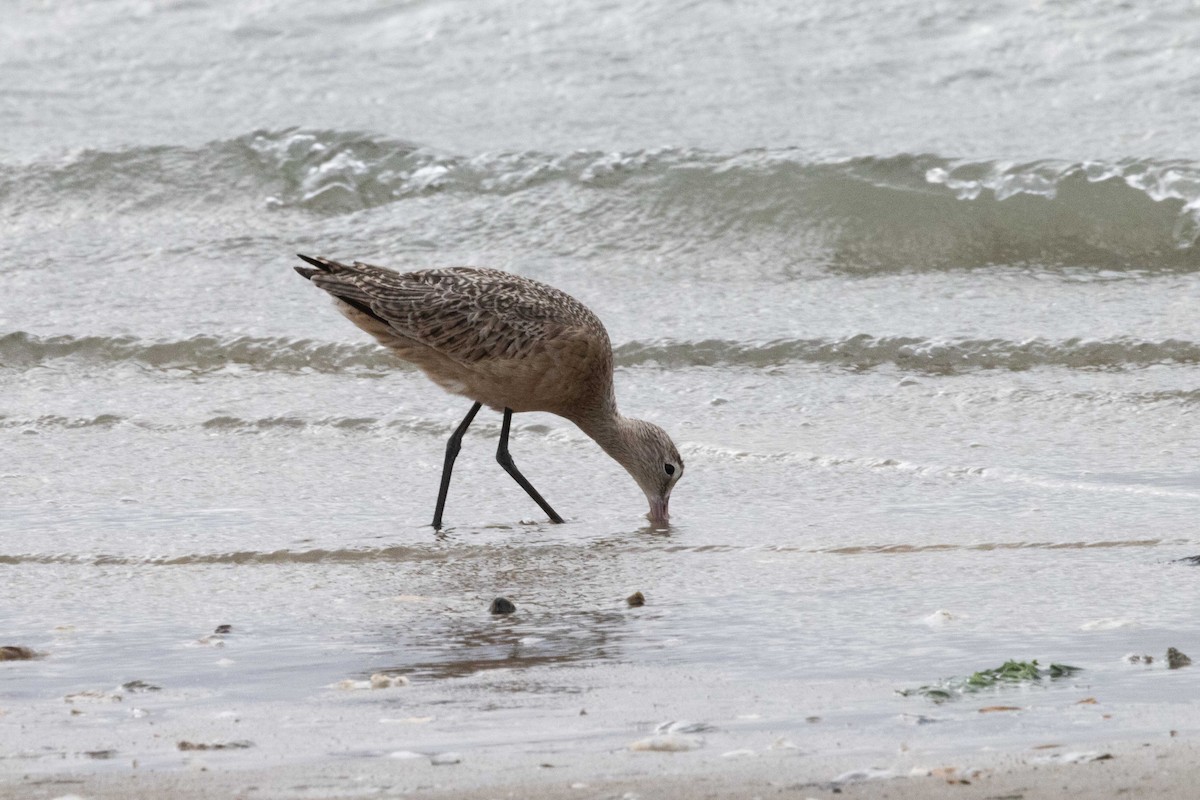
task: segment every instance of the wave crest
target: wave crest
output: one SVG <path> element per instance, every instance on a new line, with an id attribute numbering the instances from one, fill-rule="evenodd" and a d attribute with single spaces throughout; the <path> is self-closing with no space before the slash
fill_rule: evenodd
<path id="1" fill-rule="evenodd" d="M 1023 370 L 1045 367 L 1091 370 L 1140 368 L 1160 364 L 1200 364 L 1200 343 L 1184 340 L 1147 341 L 1124 338 L 1101 340 L 1031 340 L 979 339 L 936 340 L 917 337 L 878 337 L 863 334 L 838 339 L 784 339 L 766 342 L 743 342 L 726 340 L 630 342 L 614 348 L 615 363 L 620 367 L 651 366 L 669 368 L 705 367 L 721 365 L 761 367 L 806 363 L 863 371 L 889 365 L 904 370 L 934 374 L 954 374 L 978 370 Z M 102 368 L 131 365 L 154 371 L 204 373 L 241 370 L 300 373 L 307 372 L 382 375 L 398 369 L 415 369 L 375 344 L 322 343 L 304 339 L 199 336 L 177 341 L 147 341 L 128 336 L 107 337 L 39 336 L 19 332 L 0 336 L 0 369 L 28 370 L 57 362 Z"/>
<path id="2" fill-rule="evenodd" d="M 22 332 L 0 335 L 0 368 L 28 369 L 59 361 L 104 366 L 128 364 L 161 371 L 181 370 L 196 373 L 242 368 L 260 371 L 299 372 L 387 371 L 405 368 L 405 364 L 384 349 L 372 344 L 319 343 L 310 340 L 247 336 L 231 338 L 201 335 L 174 341 L 149 341 L 130 336 L 63 336 L 41 337 Z"/>

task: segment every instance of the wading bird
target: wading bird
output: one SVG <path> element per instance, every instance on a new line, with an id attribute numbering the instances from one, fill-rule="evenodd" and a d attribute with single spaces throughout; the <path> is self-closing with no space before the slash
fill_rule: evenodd
<path id="1" fill-rule="evenodd" d="M 440 529 L 453 466 L 464 434 L 483 404 L 504 414 L 496 459 L 556 524 L 563 520 L 516 467 L 507 449 L 512 413 L 543 410 L 569 419 L 630 473 L 649 501 L 649 521 L 660 526 L 667 524 L 670 492 L 683 474 L 683 462 L 668 433 L 652 423 L 624 417 L 618 412 L 612 380 L 613 359 L 609 337 L 600 320 L 581 302 L 546 284 L 498 270 L 457 267 L 403 273 L 362 263 L 344 264 L 322 257 L 298 256 L 313 267 L 296 267 L 296 271 L 332 296 L 339 311 L 382 344 L 415 365 L 446 391 L 467 397 L 475 402 L 448 441 L 432 527 Z"/>

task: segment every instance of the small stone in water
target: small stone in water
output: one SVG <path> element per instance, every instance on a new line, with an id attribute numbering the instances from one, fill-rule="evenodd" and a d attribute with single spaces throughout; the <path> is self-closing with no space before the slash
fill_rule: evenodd
<path id="1" fill-rule="evenodd" d="M 641 591 L 637 591 L 625 599 L 627 603 L 630 607 L 640 607 L 645 605 L 645 597 Z"/>
<path id="2" fill-rule="evenodd" d="M 232 626 L 228 624 L 222 624 L 218 625 L 214 631 L 215 634 L 230 634 L 232 631 Z"/>
<path id="3" fill-rule="evenodd" d="M 516 607 L 514 603 L 506 598 L 502 597 L 497 597 L 492 602 L 490 606 L 490 613 L 497 615 L 511 614 L 516 611 Z"/>
<path id="4" fill-rule="evenodd" d="M 1176 669 L 1190 665 L 1192 662 L 1189 657 L 1173 647 L 1168 649 L 1166 656 L 1169 669 Z"/>

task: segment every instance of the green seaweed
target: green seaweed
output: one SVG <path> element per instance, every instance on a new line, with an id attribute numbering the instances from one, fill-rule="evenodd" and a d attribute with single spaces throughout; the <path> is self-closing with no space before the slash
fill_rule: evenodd
<path id="1" fill-rule="evenodd" d="M 1082 668 L 1052 662 L 1046 669 L 1039 667 L 1037 660 L 1027 661 L 1009 660 L 999 667 L 978 671 L 968 677 L 943 679 L 936 684 L 897 691 L 902 696 L 923 696 L 936 703 L 942 703 L 967 693 L 1008 685 L 1039 682 L 1045 677 L 1051 680 L 1071 676 Z"/>

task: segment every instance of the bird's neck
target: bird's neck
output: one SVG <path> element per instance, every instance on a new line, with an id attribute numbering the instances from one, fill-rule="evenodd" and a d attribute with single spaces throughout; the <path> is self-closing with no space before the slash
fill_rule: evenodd
<path id="1" fill-rule="evenodd" d="M 634 421 L 618 413 L 615 402 L 590 414 L 573 420 L 580 429 L 591 438 L 611 457 L 628 470 L 633 459 Z"/>

